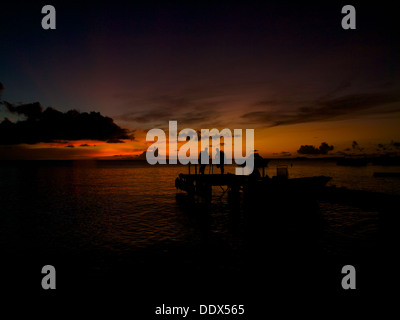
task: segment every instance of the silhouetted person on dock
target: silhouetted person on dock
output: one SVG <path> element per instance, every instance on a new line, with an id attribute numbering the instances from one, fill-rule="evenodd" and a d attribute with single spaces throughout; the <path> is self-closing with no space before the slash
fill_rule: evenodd
<path id="1" fill-rule="evenodd" d="M 205 150 L 200 152 L 199 159 L 200 167 L 199 172 L 200 170 L 200 174 L 204 174 L 206 166 L 206 161 L 207 163 L 209 159 L 208 148 L 205 148 Z"/>
<path id="2" fill-rule="evenodd" d="M 223 151 L 222 150 L 220 151 L 218 147 L 216 150 L 216 153 L 217 165 L 218 166 L 216 167 L 221 169 L 221 174 L 224 174 L 224 170 L 225 156 Z"/>

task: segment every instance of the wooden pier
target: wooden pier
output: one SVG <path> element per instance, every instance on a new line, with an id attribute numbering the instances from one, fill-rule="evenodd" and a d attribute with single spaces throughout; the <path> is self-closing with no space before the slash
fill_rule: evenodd
<path id="1" fill-rule="evenodd" d="M 342 187 L 338 188 L 334 186 L 325 186 L 331 177 L 321 176 L 288 179 L 284 176 L 264 177 L 245 176 L 226 173 L 228 174 L 180 174 L 175 181 L 176 188 L 186 192 L 191 196 L 200 196 L 208 202 L 212 200 L 212 188 L 216 186 L 220 186 L 224 194 L 228 191 L 235 196 L 239 196 L 241 190 L 247 198 L 258 201 L 265 201 L 266 197 L 271 201 L 284 201 L 295 202 L 300 200 L 309 199 L 322 200 L 330 202 L 375 210 L 385 214 L 385 216 L 395 216 L 399 218 L 398 212 L 400 204 L 400 196 L 395 194 L 387 194 L 363 190 L 353 190 Z"/>
<path id="2" fill-rule="evenodd" d="M 200 196 L 210 201 L 212 197 L 212 188 L 217 185 L 222 189 L 224 194 L 228 191 L 234 195 L 238 195 L 241 190 L 247 196 L 265 198 L 266 195 L 279 196 L 287 196 L 289 193 L 293 198 L 295 195 L 302 196 L 305 194 L 315 194 L 318 189 L 325 186 L 327 182 L 332 178 L 323 176 L 289 179 L 286 174 L 280 174 L 271 178 L 258 175 L 236 175 L 228 173 L 226 174 L 180 174 L 175 181 L 176 188 L 186 192 L 191 196 Z"/>
<path id="3" fill-rule="evenodd" d="M 238 192 L 246 186 L 249 182 L 249 176 L 244 176 L 231 174 L 180 174 L 178 178 L 175 181 L 175 186 L 179 189 L 186 192 L 190 195 L 197 195 L 202 196 L 210 200 L 212 196 L 212 186 L 219 186 L 223 189 L 224 193 L 229 190 L 233 192 Z M 226 189 L 224 190 L 224 186 Z"/>

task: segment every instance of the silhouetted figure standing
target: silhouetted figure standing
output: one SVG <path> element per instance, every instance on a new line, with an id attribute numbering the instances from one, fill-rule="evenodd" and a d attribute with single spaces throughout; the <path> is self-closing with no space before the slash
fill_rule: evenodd
<path id="1" fill-rule="evenodd" d="M 216 167 L 221 169 L 221 174 L 224 174 L 224 170 L 225 156 L 223 151 L 222 150 L 220 151 L 218 147 L 216 150 L 216 153 L 217 165 L 218 166 Z"/>
<path id="2" fill-rule="evenodd" d="M 208 148 L 205 148 L 205 150 L 200 152 L 199 159 L 200 167 L 199 172 L 200 170 L 200 174 L 204 174 L 206 166 L 206 161 L 207 163 L 209 159 Z"/>

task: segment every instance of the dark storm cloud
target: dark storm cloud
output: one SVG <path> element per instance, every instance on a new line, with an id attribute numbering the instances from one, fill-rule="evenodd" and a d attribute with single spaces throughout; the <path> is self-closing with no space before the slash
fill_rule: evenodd
<path id="1" fill-rule="evenodd" d="M 9 112 L 18 114 L 26 117 L 27 119 L 14 123 L 6 118 L 0 124 L 0 144 L 5 145 L 9 145 L 25 143 L 33 144 L 41 142 L 46 142 L 80 140 L 95 140 L 106 141 L 110 143 L 124 142 L 120 139 L 134 139 L 132 133 L 114 123 L 113 119 L 104 116 L 97 112 L 85 112 L 81 113 L 75 110 L 71 110 L 64 113 L 49 107 L 43 111 L 40 103 L 35 103 L 17 106 L 4 102 L 4 104 Z"/>
<path id="2" fill-rule="evenodd" d="M 297 151 L 297 153 L 301 154 L 316 155 L 324 155 L 333 150 L 334 148 L 334 146 L 333 145 L 329 146 L 326 142 L 323 142 L 318 148 L 314 146 L 310 145 L 302 145 Z"/>
<path id="3" fill-rule="evenodd" d="M 270 127 L 284 125 L 321 121 L 327 121 L 337 119 L 345 119 L 352 118 L 361 113 L 366 114 L 376 114 L 400 112 L 400 106 L 398 105 L 387 108 L 381 108 L 391 103 L 400 102 L 400 95 L 391 93 L 365 93 L 363 94 L 356 94 L 348 95 L 333 99 L 327 99 L 321 98 L 309 103 L 292 111 L 287 111 L 286 107 L 282 110 L 277 109 L 270 111 L 258 111 L 248 112 L 242 115 L 242 119 L 252 122 L 266 125 Z M 381 107 L 378 109 L 373 109 L 376 107 Z"/>
<path id="4" fill-rule="evenodd" d="M 40 103 L 25 104 L 23 105 L 15 106 L 5 101 L 4 100 L 4 105 L 5 105 L 9 112 L 13 113 L 17 113 L 17 114 L 26 116 L 28 120 L 39 120 L 41 115 L 43 111 L 41 106 Z"/>

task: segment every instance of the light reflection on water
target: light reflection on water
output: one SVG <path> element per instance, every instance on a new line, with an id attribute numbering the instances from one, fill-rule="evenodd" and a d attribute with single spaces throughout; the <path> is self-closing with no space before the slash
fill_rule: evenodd
<path id="1" fill-rule="evenodd" d="M 117 252 L 122 252 L 137 248 L 145 248 L 157 245 L 167 251 L 170 244 L 181 244 L 189 246 L 201 244 L 210 234 L 218 237 L 229 246 L 240 249 L 243 244 L 243 228 L 241 218 L 233 224 L 229 216 L 230 208 L 226 197 L 220 198 L 221 190 L 215 189 L 210 221 L 199 221 L 176 193 L 174 181 L 180 172 L 187 172 L 187 168 L 176 166 L 158 166 L 152 167 L 131 162 L 115 163 L 94 162 L 90 165 L 22 167 L 7 166 L 0 168 L 0 190 L 4 196 L 1 200 L 1 229 L 0 243 L 15 250 L 25 250 L 29 249 L 58 250 L 65 247 L 69 250 L 99 248 Z M 357 249 L 367 245 L 366 250 L 376 245 L 378 213 L 350 207 L 321 202 L 320 211 L 325 221 L 325 231 L 322 236 L 323 247 L 330 252 L 349 250 L 348 241 L 355 242 Z M 331 184 L 353 188 L 389 192 L 400 194 L 399 179 L 377 179 L 372 177 L 373 171 L 394 171 L 399 169 L 393 168 L 379 168 L 370 166 L 361 168 L 338 167 L 334 163 L 316 162 L 294 162 L 293 168 L 289 167 L 291 177 L 322 175 L 328 175 L 333 177 Z M 266 174 L 274 175 L 276 163 L 271 162 Z M 227 172 L 233 172 L 233 168 L 227 168 Z"/>

